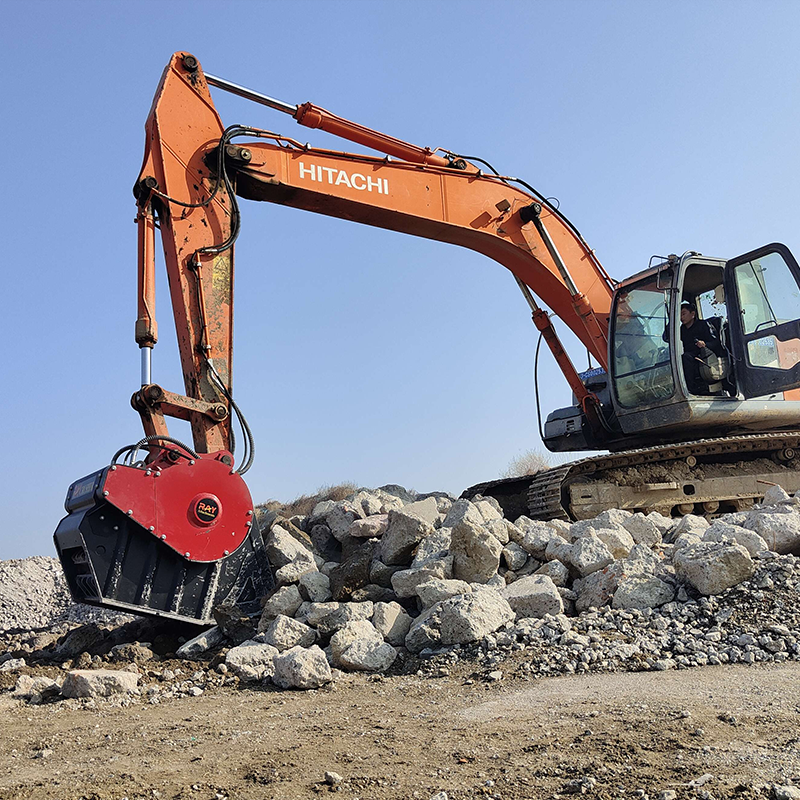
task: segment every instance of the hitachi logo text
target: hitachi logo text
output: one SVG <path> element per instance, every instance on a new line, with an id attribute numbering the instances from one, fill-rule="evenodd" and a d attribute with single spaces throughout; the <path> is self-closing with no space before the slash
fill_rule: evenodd
<path id="1" fill-rule="evenodd" d="M 346 171 L 320 165 L 308 164 L 298 161 L 300 178 L 335 185 L 343 185 L 360 191 L 364 190 L 370 192 L 389 195 L 388 179 L 368 176 L 358 173 L 347 173 Z"/>

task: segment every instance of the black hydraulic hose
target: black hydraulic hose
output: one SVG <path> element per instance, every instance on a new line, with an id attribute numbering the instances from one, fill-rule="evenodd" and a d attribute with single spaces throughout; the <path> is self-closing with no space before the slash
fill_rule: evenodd
<path id="1" fill-rule="evenodd" d="M 544 444 L 544 436 L 542 427 L 540 399 L 539 395 L 538 372 L 538 365 L 540 348 L 543 337 L 543 332 L 540 332 L 535 352 L 534 371 L 534 380 L 535 396 L 537 415 L 537 419 L 539 434 L 542 441 Z"/>
<path id="2" fill-rule="evenodd" d="M 172 437 L 161 435 L 152 435 L 142 439 L 137 443 L 124 446 L 115 453 L 111 460 L 111 465 L 115 465 L 119 457 L 124 453 L 128 453 L 130 457 L 139 450 L 156 441 L 165 441 L 174 444 L 183 449 L 187 453 L 184 457 L 199 458 L 198 454 L 192 449 L 180 441 Z"/>

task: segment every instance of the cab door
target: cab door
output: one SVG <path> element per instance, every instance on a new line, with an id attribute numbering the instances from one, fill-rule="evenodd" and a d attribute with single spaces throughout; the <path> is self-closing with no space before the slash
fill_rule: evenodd
<path id="1" fill-rule="evenodd" d="M 785 244 L 773 243 L 727 261 L 725 272 L 725 287 L 729 319 L 729 344 L 735 363 L 735 376 L 739 390 L 747 399 L 785 391 L 800 386 L 800 268 Z"/>

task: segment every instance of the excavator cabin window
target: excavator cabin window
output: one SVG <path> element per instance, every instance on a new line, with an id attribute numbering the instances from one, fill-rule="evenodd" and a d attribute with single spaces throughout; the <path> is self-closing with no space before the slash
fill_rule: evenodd
<path id="1" fill-rule="evenodd" d="M 671 279 L 663 272 L 619 292 L 614 302 L 612 344 L 612 372 L 618 401 L 624 408 L 633 408 L 661 402 L 674 394 L 674 385 L 670 360 L 670 342 L 664 336 L 668 320 L 668 311 L 665 301 L 664 285 L 669 285 Z"/>
<path id="2" fill-rule="evenodd" d="M 729 335 L 728 316 L 724 286 L 724 273 L 722 267 L 709 264 L 693 264 L 688 267 L 684 276 L 682 295 L 682 303 L 689 302 L 696 310 L 696 319 L 709 324 L 701 326 L 709 332 L 704 338 L 712 337 L 716 342 L 706 342 L 707 347 L 701 351 L 688 353 L 685 348 L 682 354 L 682 367 L 689 394 L 696 394 L 700 396 L 725 398 L 736 395 L 736 388 L 730 369 Z M 698 357 L 709 356 L 712 351 L 717 351 L 716 355 L 724 360 L 717 367 L 719 380 L 695 369 L 690 377 L 686 360 L 696 361 Z"/>

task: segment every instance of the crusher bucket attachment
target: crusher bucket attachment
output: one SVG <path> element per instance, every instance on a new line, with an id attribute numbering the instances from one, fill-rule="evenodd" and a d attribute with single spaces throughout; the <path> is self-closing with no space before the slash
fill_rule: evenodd
<path id="1" fill-rule="evenodd" d="M 234 603 L 243 613 L 253 616 L 260 613 L 260 600 L 273 587 L 273 578 L 247 486 L 241 476 L 232 469 L 231 453 L 195 454 L 189 448 L 160 447 L 148 463 L 116 464 L 117 455 L 108 466 L 70 485 L 65 504 L 68 515 L 60 522 L 53 537 L 73 600 L 123 612 L 156 616 L 199 625 L 214 624 L 213 608 Z"/>

